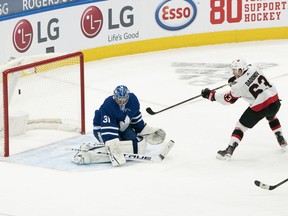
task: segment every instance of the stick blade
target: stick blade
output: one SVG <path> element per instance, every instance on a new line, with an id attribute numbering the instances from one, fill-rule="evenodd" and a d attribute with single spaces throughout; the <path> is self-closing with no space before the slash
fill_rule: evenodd
<path id="1" fill-rule="evenodd" d="M 254 184 L 259 187 L 261 182 L 257 180 L 256 181 L 255 179 Z"/>
<path id="2" fill-rule="evenodd" d="M 151 115 L 157 114 L 149 107 L 147 109 L 146 107 L 146 112 Z"/>
<path id="3" fill-rule="evenodd" d="M 257 180 L 255 180 L 254 183 L 255 185 L 263 189 L 269 190 L 273 190 L 274 188 L 269 185 L 263 183 Z"/>

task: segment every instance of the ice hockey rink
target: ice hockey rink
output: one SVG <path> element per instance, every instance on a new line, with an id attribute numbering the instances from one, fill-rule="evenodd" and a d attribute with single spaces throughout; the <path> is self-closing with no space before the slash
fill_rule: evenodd
<path id="1" fill-rule="evenodd" d="M 244 57 L 248 63 L 259 64 L 263 71 L 277 87 L 282 103 L 278 116 L 283 128 L 284 135 L 288 138 L 288 123 L 287 119 L 288 101 L 288 78 L 287 61 L 288 40 L 266 41 L 227 44 L 177 49 L 107 59 L 86 63 L 85 67 L 86 101 L 86 135 L 67 139 L 65 132 L 55 132 L 54 138 L 63 141 L 57 142 L 46 136 L 44 130 L 27 132 L 26 136 L 35 136 L 35 143 L 41 145 L 47 142 L 51 144 L 42 147 L 16 154 L 2 160 L 0 164 L 1 181 L 0 188 L 0 216 L 80 216 L 126 216 L 130 215 L 143 216 L 210 216 L 214 215 L 233 216 L 251 215 L 256 216 L 288 216 L 287 198 L 288 194 L 288 183 L 284 184 L 272 191 L 265 190 L 254 185 L 254 180 L 259 180 L 265 183 L 274 185 L 288 177 L 288 152 L 282 152 L 266 120 L 262 120 L 256 127 L 246 132 L 240 146 L 236 149 L 231 161 L 221 161 L 216 159 L 216 152 L 226 148 L 235 125 L 248 104 L 240 98 L 235 104 L 227 106 L 199 98 L 153 116 L 148 114 L 145 109 L 150 106 L 155 112 L 200 94 L 202 88 L 214 88 L 225 84 L 230 76 L 229 65 L 236 58 Z M 77 147 L 84 142 L 95 142 L 91 133 L 94 110 L 99 107 L 105 98 L 110 95 L 116 86 L 121 84 L 125 85 L 138 96 L 144 120 L 151 126 L 163 128 L 166 132 L 166 140 L 172 139 L 176 142 L 165 160 L 160 163 L 138 162 L 129 162 L 121 167 L 112 167 L 111 163 L 80 166 L 71 162 L 74 152 L 64 150 L 66 146 Z M 147 154 L 156 154 L 162 146 L 149 146 Z M 230 90 L 228 86 L 220 91 Z"/>

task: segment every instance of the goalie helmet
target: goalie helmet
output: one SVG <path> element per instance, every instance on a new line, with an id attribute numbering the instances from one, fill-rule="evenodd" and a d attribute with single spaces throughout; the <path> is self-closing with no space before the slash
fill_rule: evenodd
<path id="1" fill-rule="evenodd" d="M 129 90 L 126 86 L 122 85 L 120 85 L 115 88 L 113 98 L 120 107 L 120 108 L 122 111 L 125 107 L 126 102 L 127 103 L 129 99 L 129 95 L 130 91 Z"/>
<path id="2" fill-rule="evenodd" d="M 237 78 L 241 77 L 248 68 L 248 65 L 245 59 L 236 59 L 238 60 L 234 60 L 231 64 L 231 70 L 234 76 Z"/>

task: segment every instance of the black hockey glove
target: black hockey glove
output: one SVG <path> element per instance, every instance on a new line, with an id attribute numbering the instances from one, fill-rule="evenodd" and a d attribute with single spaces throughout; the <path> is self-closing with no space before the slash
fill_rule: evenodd
<path id="1" fill-rule="evenodd" d="M 234 81 L 237 79 L 235 78 L 237 77 L 233 76 L 232 77 L 228 79 L 228 83 L 230 83 L 230 87 L 233 83 L 234 85 Z"/>
<path id="2" fill-rule="evenodd" d="M 212 101 L 215 101 L 215 96 L 214 98 L 215 92 L 215 90 L 211 90 L 208 88 L 206 88 L 201 91 L 201 95 L 202 97 Z"/>

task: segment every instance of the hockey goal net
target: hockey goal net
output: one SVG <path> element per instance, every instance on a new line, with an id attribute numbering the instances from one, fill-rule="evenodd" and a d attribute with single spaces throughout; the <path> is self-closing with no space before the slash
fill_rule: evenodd
<path id="1" fill-rule="evenodd" d="M 2 73 L 1 77 L 0 106 L 1 104 L 0 117 L 0 155 L 6 157 L 10 156 L 13 143 L 13 137 L 21 137 L 21 142 L 27 141 L 31 135 L 26 135 L 29 131 L 37 129 L 45 129 L 52 133 L 47 136 L 53 136 L 53 131 L 71 131 L 74 137 L 76 133 L 85 134 L 85 128 L 84 79 L 84 67 L 83 54 L 79 52 L 64 55 L 50 54 L 31 56 L 12 60 L 0 68 Z"/>

